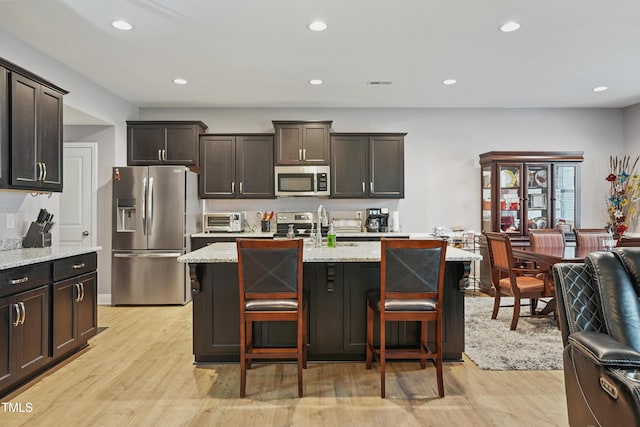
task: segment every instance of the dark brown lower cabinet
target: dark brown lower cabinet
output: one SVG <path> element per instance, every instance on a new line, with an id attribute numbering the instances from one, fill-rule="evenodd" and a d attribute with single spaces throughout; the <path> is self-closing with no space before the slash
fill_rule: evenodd
<path id="1" fill-rule="evenodd" d="M 308 356 L 310 360 L 365 360 L 366 311 L 365 295 L 379 286 L 379 263 L 304 263 L 304 290 L 308 303 Z M 237 284 L 237 264 L 226 263 L 192 264 L 198 282 L 193 299 L 193 345 L 196 362 L 239 361 L 239 298 Z M 443 357 L 450 360 L 461 360 L 464 349 L 464 279 L 469 271 L 469 263 L 460 261 L 447 262 L 445 273 L 444 315 L 443 330 Z M 274 322 L 257 325 L 253 335 L 255 345 L 264 346 L 295 345 L 295 326 L 284 322 Z M 419 334 L 418 325 L 412 322 L 398 322 L 387 326 L 388 343 L 399 347 L 417 343 Z"/>
<path id="2" fill-rule="evenodd" d="M 92 273 L 59 282 L 53 284 L 52 305 L 54 314 L 52 329 L 52 357 L 57 357 L 86 344 L 89 338 L 97 334 L 97 273 Z"/>
<path id="3" fill-rule="evenodd" d="M 0 391 L 28 376 L 44 366 L 51 360 L 49 353 L 49 286 L 45 285 L 37 288 L 0 299 Z"/>
<path id="4" fill-rule="evenodd" d="M 51 365 L 87 344 L 88 339 L 97 333 L 97 254 L 94 252 L 12 268 L 0 271 L 0 397 L 39 374 Z"/>

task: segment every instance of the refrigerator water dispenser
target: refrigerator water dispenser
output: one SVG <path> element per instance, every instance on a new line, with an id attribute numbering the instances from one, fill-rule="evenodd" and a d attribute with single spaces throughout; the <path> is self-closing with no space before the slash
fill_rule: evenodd
<path id="1" fill-rule="evenodd" d="M 135 220 L 136 204 L 136 199 L 123 199 L 119 198 L 116 199 L 117 213 L 117 232 L 134 232 L 136 228 Z"/>

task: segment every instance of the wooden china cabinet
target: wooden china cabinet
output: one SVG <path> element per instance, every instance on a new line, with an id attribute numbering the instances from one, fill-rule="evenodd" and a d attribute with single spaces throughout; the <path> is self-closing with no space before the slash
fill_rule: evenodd
<path id="1" fill-rule="evenodd" d="M 583 160 L 583 152 L 560 151 L 556 152 L 514 151 L 491 151 L 480 155 L 481 175 L 481 231 L 502 231 L 508 233 L 514 246 L 525 246 L 529 244 L 528 235 L 529 229 L 549 228 L 565 225 L 564 231 L 580 226 L 580 165 Z M 491 283 L 486 243 L 481 238 L 480 247 L 483 256 L 480 290 L 491 292 Z"/>

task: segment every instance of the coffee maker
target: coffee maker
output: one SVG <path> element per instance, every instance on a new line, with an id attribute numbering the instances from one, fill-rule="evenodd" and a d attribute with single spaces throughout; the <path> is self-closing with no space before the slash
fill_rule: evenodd
<path id="1" fill-rule="evenodd" d="M 365 227 L 367 232 L 388 232 L 389 214 L 387 208 L 371 208 L 366 210 L 367 217 L 365 223 Z"/>

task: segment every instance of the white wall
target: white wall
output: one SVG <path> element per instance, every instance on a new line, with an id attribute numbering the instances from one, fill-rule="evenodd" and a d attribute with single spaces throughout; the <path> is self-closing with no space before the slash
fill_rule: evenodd
<path id="1" fill-rule="evenodd" d="M 98 243 L 103 249 L 98 255 L 98 282 L 101 301 L 108 301 L 110 292 L 111 210 L 110 187 L 111 166 L 115 164 L 126 164 L 126 120 L 136 119 L 138 112 L 137 107 L 118 97 L 77 72 L 52 58 L 34 49 L 22 41 L 0 29 L 0 54 L 3 58 L 24 68 L 68 91 L 64 98 L 64 104 L 99 119 L 98 122 L 112 125 L 96 128 L 80 126 L 65 126 L 63 134 L 65 141 L 76 140 L 95 141 L 99 144 L 98 199 Z M 23 236 L 30 222 L 36 218 L 38 211 L 42 206 L 59 218 L 59 195 L 33 197 L 26 193 L 0 191 L 0 238 Z M 15 221 L 13 229 L 6 229 L 7 214 L 14 215 Z M 57 233 L 53 228 L 53 242 L 57 242 Z"/>
<path id="2" fill-rule="evenodd" d="M 479 154 L 488 151 L 513 150 L 556 151 L 584 151 L 585 160 L 582 167 L 581 227 L 602 227 L 606 222 L 604 199 L 607 189 L 605 180 L 608 155 L 623 150 L 623 110 L 619 109 L 144 109 L 140 111 L 140 120 L 163 119 L 201 120 L 209 126 L 208 132 L 273 132 L 272 120 L 296 119 L 307 120 L 333 120 L 332 130 L 336 132 L 408 132 L 405 141 L 405 199 L 397 201 L 362 200 L 343 200 L 291 198 L 273 200 L 205 201 L 205 207 L 211 210 L 269 210 L 314 209 L 322 202 L 329 210 L 362 209 L 381 206 L 399 210 L 403 231 L 430 231 L 434 225 L 463 225 L 467 229 L 480 230 Z"/>
<path id="3" fill-rule="evenodd" d="M 243 210 L 282 210 L 314 208 L 322 201 L 329 210 L 362 209 L 369 207 L 387 207 L 400 210 L 403 229 L 407 231 L 428 231 L 435 225 L 463 225 L 468 229 L 479 230 L 480 202 L 478 154 L 493 150 L 581 150 L 585 152 L 582 177 L 582 227 L 601 227 L 606 220 L 603 198 L 607 190 L 604 179 L 608 155 L 635 148 L 640 137 L 640 108 L 616 109 L 292 109 L 142 109 L 139 116 L 137 107 L 119 98 L 80 74 L 0 30 L 1 56 L 70 91 L 64 98 L 65 104 L 113 126 L 99 127 L 65 126 L 65 140 L 97 141 L 99 145 L 99 229 L 98 244 L 104 248 L 99 255 L 99 278 L 100 294 L 110 292 L 110 166 L 126 164 L 126 119 L 166 119 L 201 120 L 209 125 L 209 132 L 273 132 L 271 120 L 300 119 L 333 119 L 333 131 L 394 132 L 408 132 L 405 142 L 406 199 L 396 201 L 377 201 L 310 199 L 284 199 L 257 201 L 206 201 L 207 207 L 216 210 L 238 209 Z M 0 192 L 0 238 L 24 235 L 25 227 L 41 206 L 58 215 L 58 197 L 33 197 L 23 193 Z M 6 213 L 16 215 L 15 229 L 6 229 Z"/>

